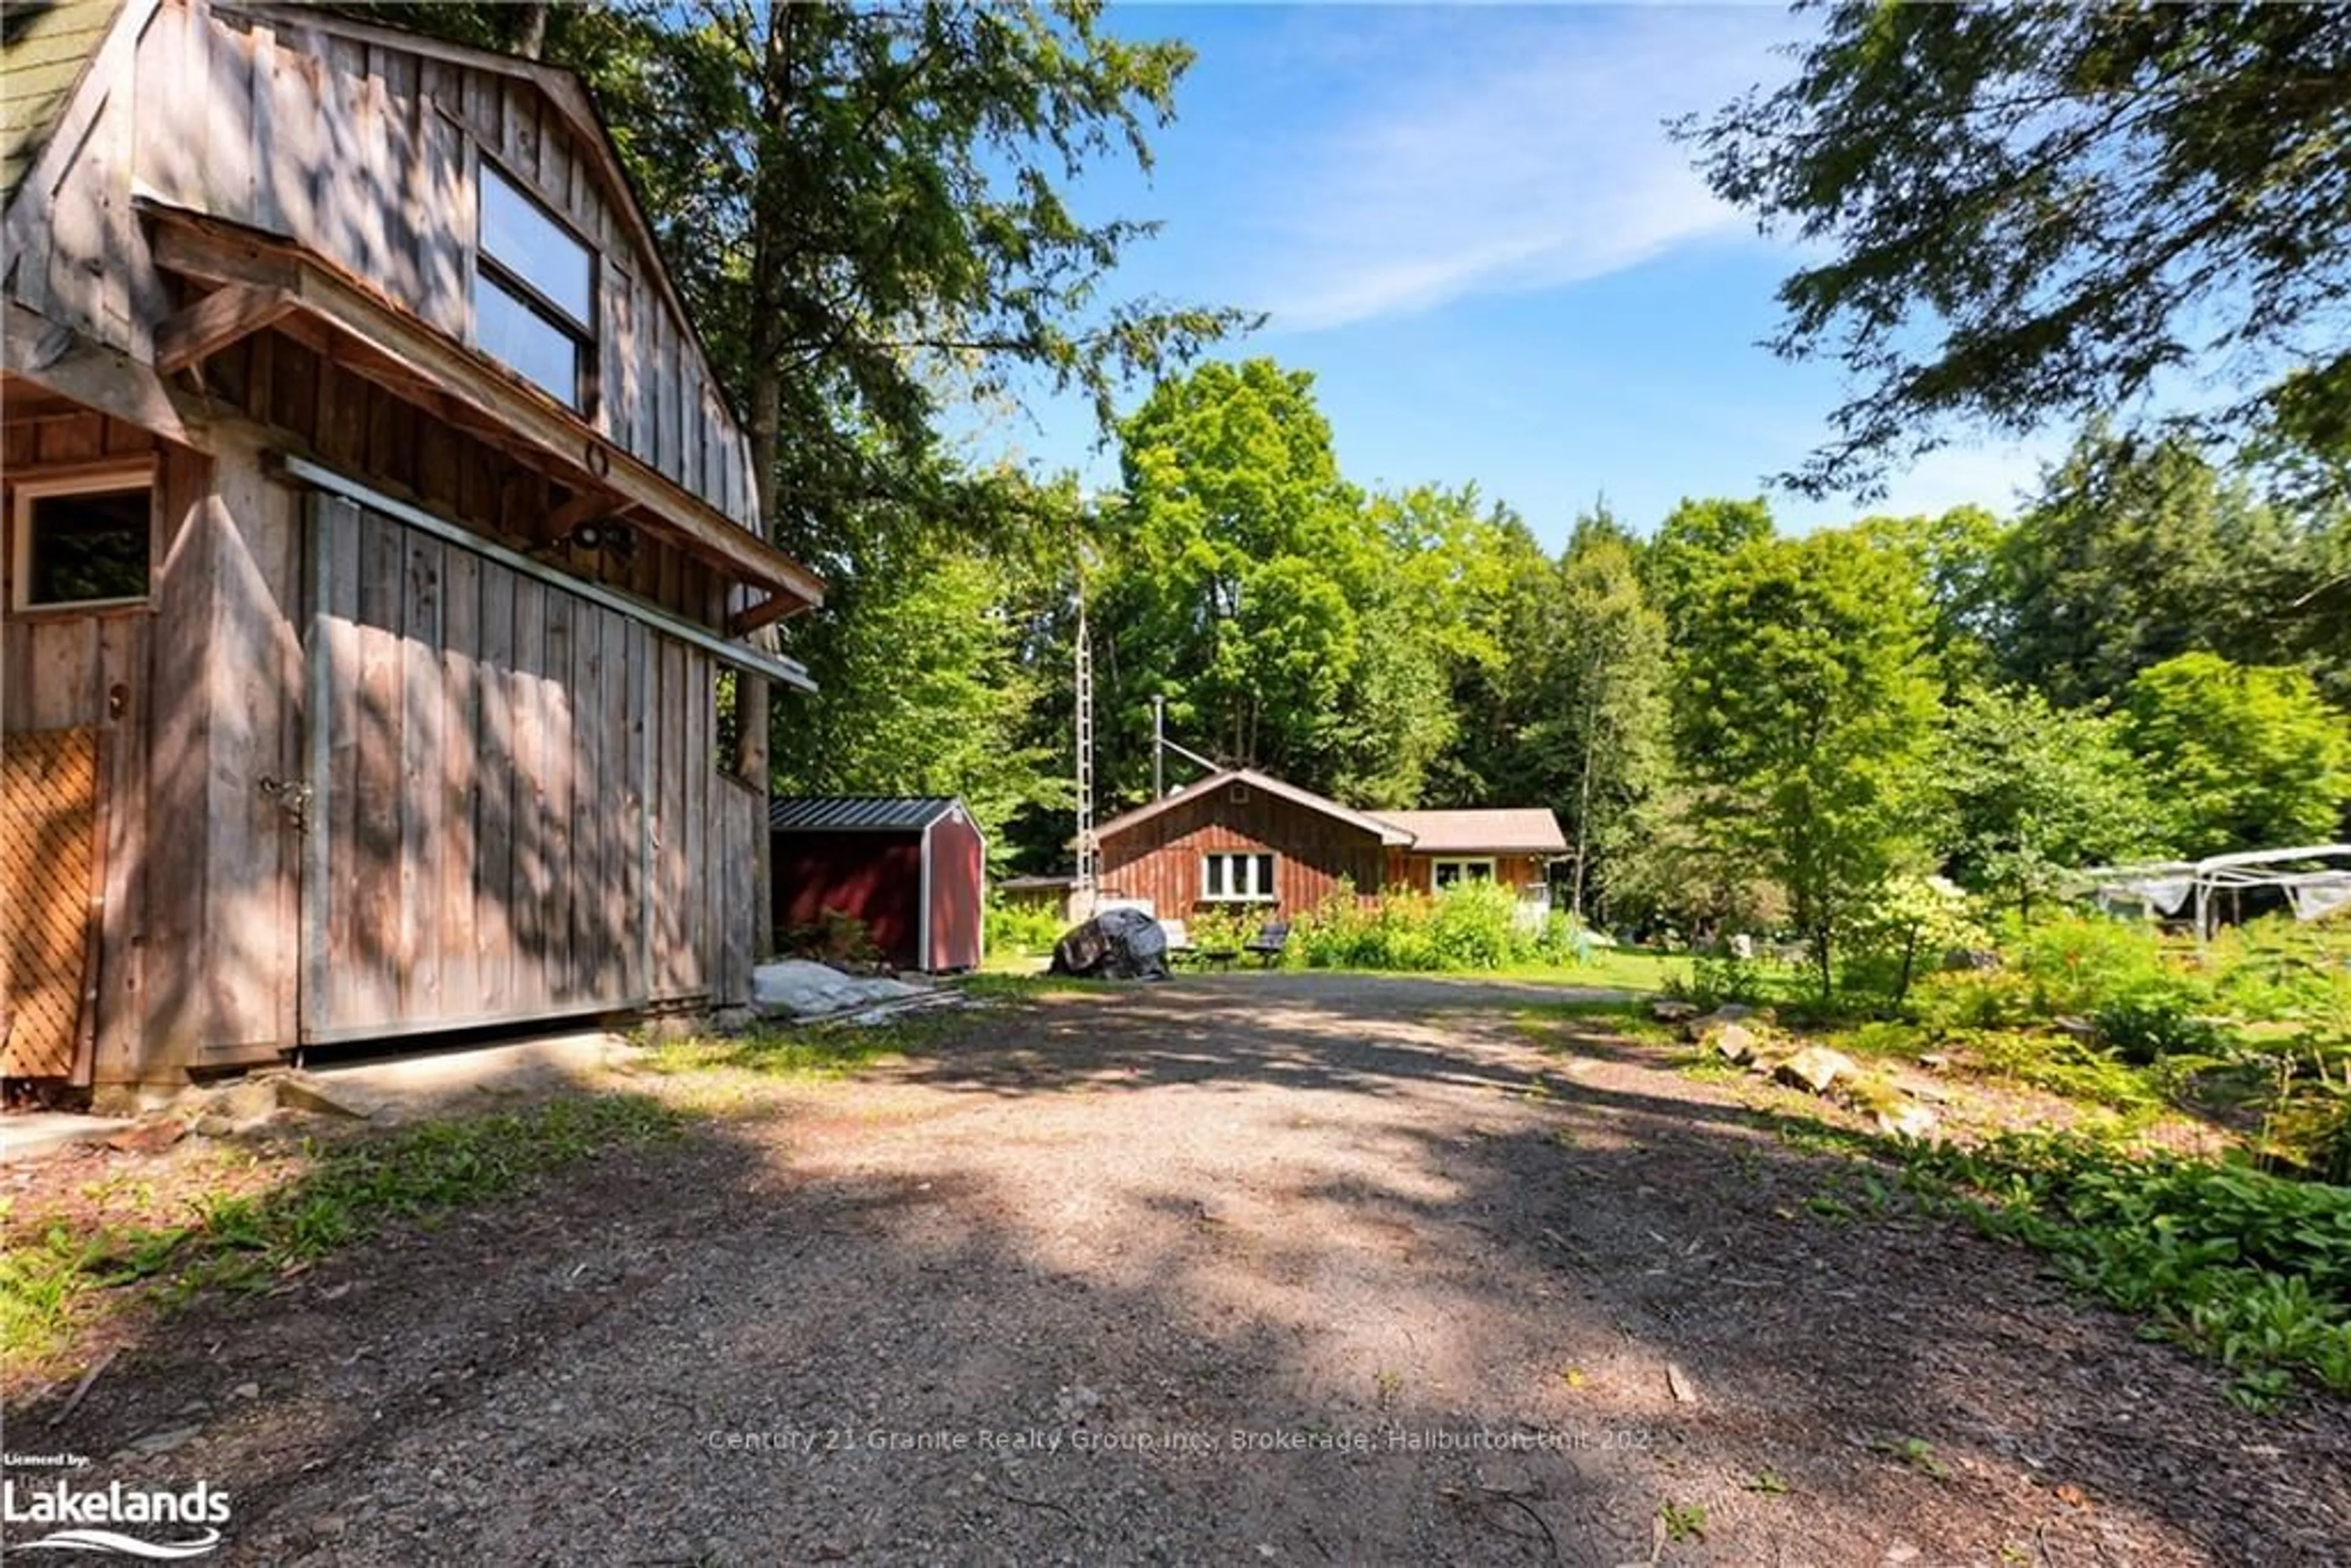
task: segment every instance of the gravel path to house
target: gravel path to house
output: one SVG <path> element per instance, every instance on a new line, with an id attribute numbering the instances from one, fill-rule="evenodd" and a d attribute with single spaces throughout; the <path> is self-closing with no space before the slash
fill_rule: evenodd
<path id="1" fill-rule="evenodd" d="M 756 1563 L 830 1561 L 1715 1563 L 2316 1563 L 2351 1560 L 2351 1411 L 2330 1402 L 2256 1418 L 2225 1402 L 2226 1379 L 2044 1282 L 2032 1255 L 1918 1218 L 1835 1224 L 1802 1207 L 1841 1167 L 1755 1130 L 1728 1088 L 1685 1079 L 1655 1052 L 1593 1031 L 1567 1055 L 1540 1050 L 1510 1013 L 1554 994 L 1521 987 L 1238 974 L 977 1013 L 960 1043 L 850 1082 L 756 1093 L 681 1146 L 595 1166 L 536 1196 L 334 1259 L 272 1296 L 199 1306 L 125 1354 L 43 1446 L 105 1455 L 152 1433 L 202 1428 L 162 1454 L 100 1462 L 98 1479 L 213 1481 L 235 1501 L 224 1561 L 256 1563 Z"/>

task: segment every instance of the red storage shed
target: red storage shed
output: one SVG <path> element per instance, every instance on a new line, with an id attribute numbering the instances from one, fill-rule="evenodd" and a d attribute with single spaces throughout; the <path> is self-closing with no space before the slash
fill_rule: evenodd
<path id="1" fill-rule="evenodd" d="M 773 915 L 776 934 L 820 922 L 830 910 L 863 921 L 868 936 L 888 962 L 900 968 L 940 973 L 977 968 L 983 956 L 986 841 L 960 799 L 951 797 L 778 797 L 770 802 Z"/>

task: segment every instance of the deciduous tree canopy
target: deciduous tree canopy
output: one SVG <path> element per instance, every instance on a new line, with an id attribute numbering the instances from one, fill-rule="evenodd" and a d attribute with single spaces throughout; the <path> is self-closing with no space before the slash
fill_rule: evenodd
<path id="1" fill-rule="evenodd" d="M 2133 406 L 2148 392 L 2189 393 L 2179 370 L 2227 376 L 2210 427 L 2232 434 L 2256 413 L 2295 442 L 2339 458 L 2351 454 L 2351 361 L 2342 331 L 2351 267 L 2351 12 L 2330 5 L 2166 5 L 2133 0 L 2083 5 L 1894 5 L 1836 0 L 1788 83 L 1681 126 L 1716 192 L 1824 255 L 1786 279 L 1782 353 L 1834 356 L 1860 388 L 1836 415 L 1836 436 L 1794 477 L 1821 492 L 1866 485 L 1946 437 L 1955 416 L 2017 434 Z"/>

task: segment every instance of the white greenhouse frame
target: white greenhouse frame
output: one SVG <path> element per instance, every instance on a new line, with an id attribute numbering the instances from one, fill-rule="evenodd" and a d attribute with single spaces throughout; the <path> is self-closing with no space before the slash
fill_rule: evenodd
<path id="1" fill-rule="evenodd" d="M 2145 913 L 2172 915 L 2191 903 L 2199 943 L 2210 938 L 2217 894 L 2259 886 L 2282 890 L 2299 919 L 2316 919 L 2337 909 L 2351 908 L 2351 843 L 2332 843 L 2220 854 L 2196 861 L 2153 862 L 2085 868 L 2069 874 L 2069 893 L 2107 910 L 2135 906 Z"/>

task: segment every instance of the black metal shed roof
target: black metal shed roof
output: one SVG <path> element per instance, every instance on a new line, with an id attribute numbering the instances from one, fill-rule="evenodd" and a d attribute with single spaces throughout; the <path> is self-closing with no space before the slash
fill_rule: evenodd
<path id="1" fill-rule="evenodd" d="M 962 809 L 956 797 L 810 796 L 776 798 L 770 802 L 769 821 L 771 831 L 918 831 Z"/>

